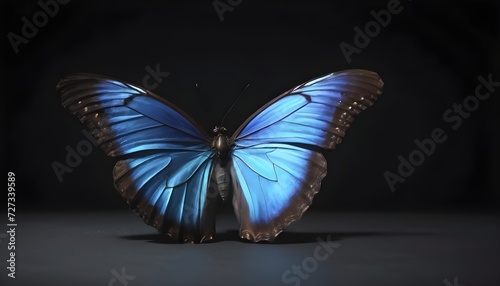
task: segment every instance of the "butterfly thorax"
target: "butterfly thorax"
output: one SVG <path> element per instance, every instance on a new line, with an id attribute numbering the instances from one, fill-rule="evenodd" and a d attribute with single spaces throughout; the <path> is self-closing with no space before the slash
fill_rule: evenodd
<path id="1" fill-rule="evenodd" d="M 229 157 L 230 149 L 232 142 L 231 144 L 229 137 L 225 134 L 227 133 L 227 129 L 223 127 L 219 127 L 215 126 L 214 131 L 216 134 L 213 139 L 211 148 L 215 151 L 219 160 L 221 166 L 225 166 Z"/>

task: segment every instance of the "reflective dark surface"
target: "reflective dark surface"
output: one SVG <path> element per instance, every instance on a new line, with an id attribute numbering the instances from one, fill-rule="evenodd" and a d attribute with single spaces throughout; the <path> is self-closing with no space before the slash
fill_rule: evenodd
<path id="1" fill-rule="evenodd" d="M 404 212 L 391 213 L 367 212 L 306 213 L 303 219 L 294 224 L 273 243 L 251 243 L 238 238 L 238 225 L 233 216 L 218 216 L 217 235 L 214 242 L 202 244 L 178 244 L 155 232 L 131 212 L 98 212 L 94 213 L 27 213 L 19 216 L 18 221 L 24 223 L 18 229 L 18 252 L 17 279 L 11 279 L 1 274 L 0 281 L 2 285 L 122 285 L 119 281 L 113 284 L 108 284 L 114 277 L 113 270 L 119 273 L 124 269 L 130 285 L 296 285 L 297 280 L 302 285 L 386 285 L 402 286 L 442 285 L 446 278 L 451 284 L 456 276 L 460 285 L 498 286 L 500 282 L 498 255 L 500 248 L 500 229 L 498 225 L 498 215 L 457 212 L 444 213 Z M 0 252 L 4 258 L 6 250 L 2 241 Z"/>

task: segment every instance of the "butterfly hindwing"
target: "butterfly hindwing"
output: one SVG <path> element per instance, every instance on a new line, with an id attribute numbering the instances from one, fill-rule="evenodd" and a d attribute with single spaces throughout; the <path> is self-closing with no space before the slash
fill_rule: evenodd
<path id="1" fill-rule="evenodd" d="M 236 148 L 233 153 L 232 168 L 233 178 L 238 178 L 233 184 L 233 203 L 236 214 L 240 222 L 240 236 L 253 241 L 267 240 L 271 241 L 293 221 L 299 219 L 303 212 L 311 205 L 313 197 L 319 190 L 321 181 L 326 174 L 326 161 L 321 153 L 287 144 L 276 143 L 272 144 L 261 144 L 246 148 Z"/>
<path id="2" fill-rule="evenodd" d="M 180 151 L 173 153 L 164 152 L 138 158 L 122 160 L 117 163 L 114 169 L 115 187 L 133 209 L 142 217 L 144 221 L 177 240 L 185 242 L 195 241 L 200 242 L 212 239 L 215 234 L 214 212 L 208 212 L 209 205 L 215 203 L 206 195 L 210 177 L 212 160 L 209 160 L 213 153 L 209 151 L 203 153 L 190 151 Z M 178 165 L 190 165 L 196 167 L 190 173 Z M 186 176 L 186 173 L 188 177 L 177 180 L 178 176 Z"/>
<path id="3" fill-rule="evenodd" d="M 213 219 L 205 215 L 204 210 L 210 202 L 205 199 L 213 162 L 213 153 L 210 149 L 208 136 L 191 118 L 167 101 L 139 87 L 102 76 L 90 74 L 71 74 L 60 80 L 57 87 L 61 95 L 62 104 L 88 126 L 99 145 L 110 156 L 119 156 L 126 155 L 130 157 L 120 161 L 115 165 L 114 172 L 115 186 L 132 208 L 142 217 L 144 221 L 175 238 L 190 241 L 211 238 L 215 232 Z"/>
<path id="4" fill-rule="evenodd" d="M 313 197 L 319 191 L 321 181 L 326 174 L 326 162 L 322 154 L 316 151 L 317 147 L 332 150 L 342 139 L 355 116 L 372 104 L 382 92 L 383 83 L 376 73 L 364 70 L 348 70 L 342 72 L 332 73 L 305 83 L 277 97 L 251 116 L 233 135 L 234 144 L 231 173 L 233 174 L 233 204 L 240 223 L 240 235 L 251 240 L 272 240 L 293 221 L 297 220 L 310 205 Z"/>

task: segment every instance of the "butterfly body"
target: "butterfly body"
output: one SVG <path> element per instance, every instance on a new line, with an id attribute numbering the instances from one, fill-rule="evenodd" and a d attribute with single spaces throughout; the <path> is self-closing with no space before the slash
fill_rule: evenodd
<path id="1" fill-rule="evenodd" d="M 223 202 L 223 204 L 227 202 L 230 196 L 231 186 L 230 188 L 231 179 L 229 171 L 227 169 L 227 163 L 230 158 L 230 153 L 233 146 L 232 140 L 227 136 L 227 129 L 224 127 L 220 127 L 216 126 L 214 129 L 215 136 L 211 140 L 211 148 L 216 155 L 216 160 L 214 168 L 212 172 L 212 178 L 209 184 L 215 187 Z"/>
<path id="2" fill-rule="evenodd" d="M 322 179 L 326 176 L 327 165 L 321 149 L 331 150 L 340 143 L 355 116 L 372 104 L 382 92 L 383 82 L 376 73 L 364 70 L 348 70 L 330 74 L 308 81 L 278 96 L 253 114 L 229 137 L 225 127 L 216 127 L 212 138 L 189 116 L 173 104 L 143 88 L 103 76 L 91 74 L 72 74 L 61 79 L 56 89 L 61 93 L 62 104 L 88 126 L 99 145 L 110 156 L 120 158 L 113 171 L 115 187 L 134 211 L 138 213 L 145 222 L 180 242 L 203 242 L 215 238 L 215 217 L 218 201 L 232 201 L 232 205 L 240 224 L 240 236 L 251 241 L 273 240 L 294 221 L 300 218 L 320 188 Z"/>

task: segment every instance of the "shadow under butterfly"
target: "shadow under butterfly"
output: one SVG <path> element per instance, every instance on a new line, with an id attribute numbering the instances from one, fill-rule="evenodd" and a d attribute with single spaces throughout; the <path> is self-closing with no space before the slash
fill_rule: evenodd
<path id="1" fill-rule="evenodd" d="M 223 126 L 215 127 L 214 136 L 210 136 L 189 116 L 170 102 L 141 87 L 99 75 L 82 73 L 71 74 L 58 81 L 57 90 L 61 95 L 62 105 L 84 122 L 108 156 L 121 157 L 114 167 L 113 174 L 115 187 L 131 207 L 145 222 L 179 242 L 204 242 L 215 238 L 215 213 L 219 201 L 231 201 L 240 225 L 239 236 L 252 241 L 272 241 L 294 221 L 298 220 L 310 205 L 315 194 L 319 191 L 322 179 L 326 176 L 327 162 L 318 149 L 334 149 L 341 141 L 355 116 L 372 104 L 382 92 L 383 82 L 375 72 L 364 70 L 347 70 L 328 74 L 299 85 L 270 101 L 251 116 L 230 137 Z"/>

